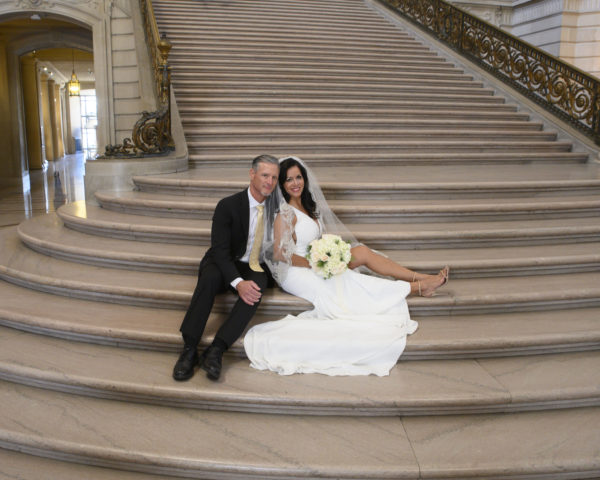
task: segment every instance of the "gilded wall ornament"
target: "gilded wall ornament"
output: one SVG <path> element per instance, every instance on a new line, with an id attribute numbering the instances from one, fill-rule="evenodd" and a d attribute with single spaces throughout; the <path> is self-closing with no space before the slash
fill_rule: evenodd
<path id="1" fill-rule="evenodd" d="M 558 117 L 574 126 L 600 145 L 600 80 L 524 42 L 502 30 L 442 0 L 385 0 L 400 13 L 427 30 L 437 38 L 474 62 L 478 64 L 512 87 L 520 91 Z"/>

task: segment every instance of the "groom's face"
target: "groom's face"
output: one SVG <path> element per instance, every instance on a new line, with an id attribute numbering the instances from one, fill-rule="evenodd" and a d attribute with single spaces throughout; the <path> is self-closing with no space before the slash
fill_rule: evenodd
<path id="1" fill-rule="evenodd" d="M 250 172 L 250 191 L 254 198 L 259 202 L 261 202 L 273 192 L 277 184 L 279 171 L 279 166 L 269 163 L 260 162 L 257 166 L 257 170 L 251 169 Z"/>

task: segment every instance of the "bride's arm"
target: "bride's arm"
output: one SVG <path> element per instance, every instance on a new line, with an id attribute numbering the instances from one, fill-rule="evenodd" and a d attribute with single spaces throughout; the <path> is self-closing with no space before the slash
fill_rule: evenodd
<path id="1" fill-rule="evenodd" d="M 285 255 L 287 249 L 292 250 L 295 246 L 296 237 L 294 229 L 297 219 L 294 215 L 291 225 L 287 224 L 282 215 L 278 214 L 274 222 L 274 258 L 279 261 L 288 262 L 291 260 L 291 265 L 301 267 L 311 268 L 307 259 L 292 252 L 291 258 Z M 291 232 L 286 231 L 291 228 Z M 288 239 L 288 241 L 282 240 L 283 239 Z"/>
<path id="2" fill-rule="evenodd" d="M 304 257 L 298 256 L 300 255 L 293 254 L 292 259 L 292 264 L 293 266 L 310 268 L 310 265 L 307 259 Z"/>

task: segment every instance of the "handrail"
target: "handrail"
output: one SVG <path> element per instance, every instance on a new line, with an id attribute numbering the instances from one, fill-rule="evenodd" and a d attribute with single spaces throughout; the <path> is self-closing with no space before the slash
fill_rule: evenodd
<path id="1" fill-rule="evenodd" d="M 125 138 L 121 145 L 108 145 L 103 156 L 98 158 L 115 157 L 139 157 L 149 155 L 159 155 L 174 150 L 175 146 L 171 132 L 171 101 L 170 97 L 171 79 L 171 68 L 168 62 L 168 56 L 171 49 L 171 45 L 164 35 L 160 36 L 151 0 L 140 0 L 140 7 L 142 14 L 147 43 L 152 61 L 158 106 L 157 110 L 153 112 L 143 111 L 141 117 L 134 126 L 131 139 Z"/>
<path id="2" fill-rule="evenodd" d="M 378 0 L 401 14 L 457 51 L 521 92 L 564 121 L 569 123 L 600 145 L 600 80 L 515 37 L 443 0 Z"/>

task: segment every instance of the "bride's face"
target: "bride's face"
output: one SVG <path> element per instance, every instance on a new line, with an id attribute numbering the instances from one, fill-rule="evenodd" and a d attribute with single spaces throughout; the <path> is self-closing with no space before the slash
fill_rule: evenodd
<path id="1" fill-rule="evenodd" d="M 300 170 L 297 166 L 293 166 L 288 169 L 285 180 L 284 185 L 285 190 L 291 198 L 300 198 L 301 195 L 304 188 L 304 179 Z"/>

